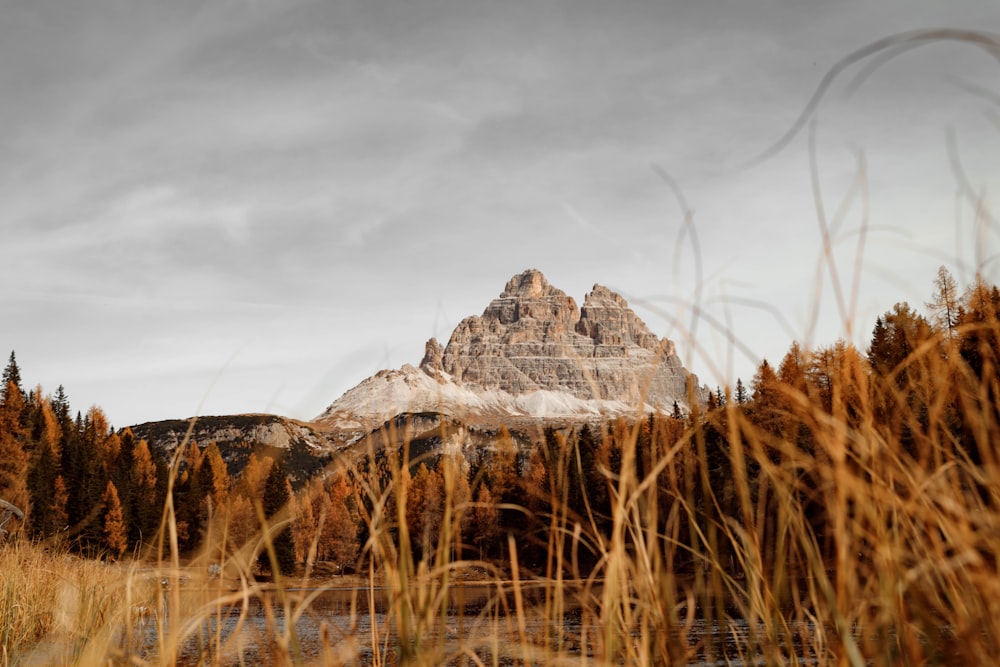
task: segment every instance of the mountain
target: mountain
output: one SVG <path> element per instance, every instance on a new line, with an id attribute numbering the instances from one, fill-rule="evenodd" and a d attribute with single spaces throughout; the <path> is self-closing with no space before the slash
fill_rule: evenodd
<path id="1" fill-rule="evenodd" d="M 684 369 L 672 341 L 658 338 L 629 307 L 625 299 L 602 285 L 595 285 L 579 308 L 573 298 L 549 284 L 541 272 L 531 269 L 514 276 L 479 316 L 466 317 L 455 329 L 445 347 L 431 337 L 420 365 L 381 371 L 344 393 L 311 423 L 270 415 L 239 415 L 198 418 L 190 435 L 201 447 L 215 440 L 230 466 L 239 469 L 251 451 L 285 450 L 296 459 L 303 474 L 333 453 L 372 435 L 372 443 L 413 436 L 433 447 L 449 432 L 460 434 L 449 439 L 474 444 L 503 424 L 523 434 L 540 426 L 569 424 L 656 411 L 688 410 L 688 387 L 693 387 L 696 400 L 703 402 L 708 394 L 693 375 Z M 134 432 L 169 454 L 185 439 L 191 420 L 174 420 L 132 426 Z"/>
<path id="2" fill-rule="evenodd" d="M 205 416 L 182 420 L 178 419 L 144 423 L 130 427 L 133 433 L 169 456 L 180 446 L 192 440 L 203 448 L 213 441 L 217 444 L 231 475 L 241 471 L 252 453 L 271 455 L 282 454 L 285 458 L 286 466 L 295 483 L 302 482 L 329 463 L 331 450 L 338 444 L 311 424 L 275 415 L 261 414 L 240 414 L 223 416 Z"/>
<path id="3" fill-rule="evenodd" d="M 382 371 L 360 383 L 331 404 L 314 422 L 319 429 L 336 432 L 346 441 L 362 437 L 400 413 L 436 413 L 478 425 L 545 420 L 575 421 L 653 411 L 672 412 L 675 401 L 681 410 L 688 411 L 687 386 L 692 386 L 699 401 L 705 400 L 705 389 L 698 389 L 697 378 L 683 368 L 673 342 L 655 336 L 621 296 L 597 284 L 580 306 L 562 291 L 550 285 L 542 273 L 532 269 L 512 277 L 499 297 L 491 301 L 481 316 L 469 316 L 458 325 L 444 348 L 433 338 L 428 341 L 421 365 Z"/>

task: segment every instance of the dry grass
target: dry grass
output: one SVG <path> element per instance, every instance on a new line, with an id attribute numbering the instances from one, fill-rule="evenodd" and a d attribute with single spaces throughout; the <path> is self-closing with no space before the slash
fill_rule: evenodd
<path id="1" fill-rule="evenodd" d="M 454 503 L 456 481 L 446 472 L 443 520 L 436 539 L 415 550 L 407 521 L 405 460 L 390 461 L 384 477 L 364 476 L 370 538 L 366 545 L 361 590 L 342 596 L 336 615 L 320 602 L 331 582 L 253 579 L 253 550 L 265 548 L 278 523 L 241 548 L 220 548 L 218 533 L 205 554 L 223 555 L 221 576 L 208 576 L 208 556 L 182 560 L 167 538 L 162 557 L 123 565 L 83 560 L 18 541 L 0 550 L 2 664 L 324 664 L 524 664 L 663 665 L 722 660 L 762 661 L 766 664 L 974 664 L 987 655 L 1000 655 L 1000 502 L 994 442 L 998 442 L 996 372 L 975 376 L 941 353 L 945 342 L 935 338 L 911 354 L 893 376 L 879 379 L 848 349 L 830 377 L 827 409 L 812 394 L 782 384 L 777 427 L 763 428 L 759 407 L 730 404 L 695 418 L 674 438 L 654 429 L 650 441 L 642 438 L 643 420 L 623 435 L 620 474 L 605 473 L 612 490 L 610 529 L 601 529 L 594 518 L 575 514 L 559 501 L 560 479 L 552 481 L 556 502 L 545 516 L 548 562 L 531 576 L 522 566 L 514 536 L 508 538 L 506 567 L 461 561 L 460 520 L 471 505 Z M 464 573 L 474 564 L 486 573 L 491 600 L 468 614 L 456 614 L 454 598 Z M 976 463 L 955 437 L 955 408 L 979 447 Z M 578 450 L 564 441 L 553 471 L 580 464 Z M 704 464 L 722 443 L 724 478 Z M 596 566 L 581 569 L 577 555 L 596 554 Z M 641 478 L 633 473 L 643 455 L 652 464 Z"/>
<path id="2" fill-rule="evenodd" d="M 580 450 L 564 438 L 552 460 L 545 508 L 507 507 L 545 525 L 546 561 L 530 572 L 521 561 L 520 536 L 507 535 L 505 557 L 492 562 L 465 561 L 460 525 L 475 505 L 459 493 L 456 468 L 444 468 L 443 512 L 435 535 L 411 533 L 406 506 L 410 459 L 389 446 L 362 454 L 353 471 L 364 506 L 367 532 L 360 589 L 341 593 L 335 613 L 322 600 L 335 586 L 311 579 L 312 562 L 303 581 L 254 579 L 255 553 L 266 550 L 288 516 L 273 520 L 248 542 L 234 544 L 224 525 L 213 525 L 200 556 L 181 558 L 172 506 L 166 507 L 158 552 L 122 565 L 83 560 L 20 541 L 0 547 L 0 665 L 193 664 L 551 665 L 798 664 L 838 665 L 977 664 L 1000 653 L 1000 422 L 1000 377 L 990 362 L 976 375 L 960 360 L 950 337 L 928 339 L 885 377 L 873 373 L 861 356 L 847 347 L 826 370 L 821 397 L 814 385 L 775 385 L 771 403 L 746 406 L 731 402 L 706 414 L 695 414 L 681 433 L 645 428 L 640 419 L 619 435 L 620 467 L 604 470 L 611 511 L 605 522 L 592 507 L 572 512 L 567 501 L 574 467 L 582 468 Z M 470 613 L 455 613 L 455 597 L 471 567 L 484 571 L 488 600 Z M 901 43 L 963 37 L 918 33 Z M 407 440 L 405 433 L 389 433 L 389 444 Z M 851 59 L 893 47 L 890 41 Z M 988 333 L 1000 340 L 995 319 Z"/>

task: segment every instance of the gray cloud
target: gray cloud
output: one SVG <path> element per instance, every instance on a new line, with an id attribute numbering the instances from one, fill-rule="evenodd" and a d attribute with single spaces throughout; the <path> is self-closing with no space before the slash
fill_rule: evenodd
<path id="1" fill-rule="evenodd" d="M 753 301 L 777 307 L 800 332 L 808 329 L 814 294 L 821 294 L 822 341 L 842 334 L 828 288 L 812 288 L 820 253 L 804 136 L 752 170 L 737 168 L 772 144 L 790 126 L 828 67 L 854 49 L 896 30 L 952 24 L 998 29 L 992 2 L 782 3 L 579 2 L 511 3 L 424 0 L 413 2 L 55 2 L 40 1 L 11 8 L 0 27 L 0 115 L 0 217 L 5 239 L 0 255 L 0 306 L 7 314 L 0 344 L 17 349 L 26 373 L 52 389 L 62 381 L 75 402 L 103 404 L 117 423 L 184 415 L 210 390 L 207 411 L 278 409 L 306 419 L 377 367 L 418 361 L 424 338 L 447 335 L 461 317 L 479 311 L 512 274 L 533 265 L 578 300 L 596 280 L 655 303 L 642 312 L 660 332 L 669 332 L 698 288 L 715 317 L 731 324 L 757 354 L 775 357 L 789 344 L 785 330 Z M 950 165 L 945 136 L 953 127 L 972 189 L 987 192 L 996 187 L 997 130 L 984 112 L 992 103 L 968 87 L 995 88 L 997 63 L 964 45 L 933 44 L 886 62 L 847 97 L 852 72 L 837 84 L 818 112 L 817 147 L 826 204 L 833 210 L 850 189 L 860 150 L 867 157 L 871 229 L 866 249 L 859 322 L 901 299 L 921 303 L 937 265 L 951 259 L 965 267 L 996 246 L 972 250 L 974 221 L 968 200 L 955 220 L 956 175 Z M 683 188 L 700 235 L 704 284 L 698 286 L 690 243 L 677 250 L 684 215 L 651 163 L 668 171 Z M 849 277 L 862 208 L 855 198 L 836 231 L 838 259 Z M 726 366 L 731 351 L 706 323 L 699 328 L 706 353 L 695 370 Z M 735 360 L 733 373 L 749 378 L 754 360 Z"/>

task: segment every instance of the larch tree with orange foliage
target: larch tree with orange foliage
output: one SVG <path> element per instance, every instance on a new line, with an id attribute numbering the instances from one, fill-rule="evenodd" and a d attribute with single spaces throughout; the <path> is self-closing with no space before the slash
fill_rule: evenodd
<path id="1" fill-rule="evenodd" d="M 128 546 L 127 532 L 122 509 L 117 490 L 114 484 L 109 480 L 102 498 L 103 510 L 102 532 L 103 538 L 103 545 L 114 559 L 120 558 Z"/>
<path id="2" fill-rule="evenodd" d="M 20 377 L 13 351 L 8 366 L 5 370 L 3 376 L 6 380 L 4 386 L 0 388 L 0 497 L 18 507 L 28 515 L 30 511 L 30 498 L 27 483 L 29 456 L 25 447 L 27 435 L 23 422 L 26 407 L 24 391 L 19 385 Z M 12 523 L 7 530 L 17 529 Z"/>

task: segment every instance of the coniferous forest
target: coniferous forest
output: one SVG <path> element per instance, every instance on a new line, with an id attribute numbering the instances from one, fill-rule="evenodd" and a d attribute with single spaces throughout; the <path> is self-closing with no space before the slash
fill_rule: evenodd
<path id="1" fill-rule="evenodd" d="M 500 428 L 491 434 L 491 445 L 464 455 L 391 439 L 338 457 L 322 473 L 293 486 L 282 458 L 254 452 L 239 470 L 229 470 L 217 443 L 186 442 L 167 456 L 126 429 L 115 430 L 99 407 L 73 415 L 65 389 L 26 388 L 13 351 L 5 368 L 0 403 L 0 497 L 25 510 L 25 518 L 9 522 L 7 541 L 114 562 L 126 560 L 225 563 L 250 548 L 240 576 L 310 576 L 323 564 L 326 573 L 363 573 L 393 592 L 394 621 L 420 636 L 434 621 L 435 598 L 411 597 L 413 584 L 448 586 L 448 573 L 475 562 L 497 580 L 558 582 L 557 593 L 543 587 L 544 605 L 568 605 L 601 628 L 593 637 L 576 637 L 573 650 L 615 661 L 673 664 L 676 657 L 728 649 L 689 643 L 684 634 L 695 616 L 723 625 L 735 617 L 755 628 L 741 648 L 774 663 L 795 656 L 828 664 L 945 662 L 1000 647 L 1000 628 L 992 611 L 998 596 L 995 569 L 1000 560 L 998 438 L 1000 431 L 1000 289 L 978 276 L 963 289 L 942 266 L 920 308 L 899 302 L 875 320 L 866 350 L 838 341 L 809 350 L 794 342 L 777 363 L 762 359 L 753 378 L 713 392 L 690 410 L 529 432 Z M 394 649 L 399 660 L 425 664 L 404 642 Z M 633 644 L 621 641 L 642 629 L 659 629 Z"/>
<path id="2" fill-rule="evenodd" d="M 923 312 L 899 302 L 875 321 L 867 351 L 839 342 L 808 351 L 795 342 L 777 365 L 763 359 L 749 384 L 738 378 L 732 388 L 710 390 L 708 402 L 689 414 L 651 414 L 639 420 L 512 434 L 504 426 L 495 434 L 492 447 L 458 462 L 437 454 L 410 461 L 406 467 L 407 517 L 418 539 L 414 548 L 436 543 L 443 512 L 444 467 L 452 468 L 459 479 L 455 493 L 472 508 L 462 519 L 462 545 L 479 556 L 502 556 L 505 535 L 513 530 L 526 538 L 544 535 L 544 521 L 558 508 L 604 535 L 611 521 L 615 488 L 629 439 L 636 439 L 629 463 L 640 480 L 655 470 L 662 493 L 661 520 L 666 520 L 674 503 L 682 499 L 700 510 L 691 516 L 738 516 L 740 499 L 733 485 L 732 454 L 726 447 L 735 414 L 761 439 L 782 444 L 768 445 L 765 459 L 775 465 L 798 452 L 815 455 L 821 422 L 796 419 L 804 403 L 828 416 L 871 419 L 888 442 L 900 443 L 899 455 L 922 467 L 941 465 L 938 442 L 944 440 L 959 458 L 977 466 L 993 463 L 990 443 L 982 439 L 983 424 L 966 421 L 968 400 L 993 400 L 998 349 L 995 330 L 1000 290 L 979 277 L 962 291 L 946 268 L 941 267 Z M 296 547 L 282 559 L 288 567 L 306 560 L 315 540 L 314 558 L 336 561 L 340 567 L 353 566 L 367 531 L 364 483 L 378 476 L 384 484 L 391 478 L 384 451 L 366 465 L 319 475 L 294 494 L 281 460 L 252 453 L 245 466 L 231 474 L 216 443 L 186 442 L 170 458 L 127 429 L 115 430 L 98 406 L 74 415 L 62 385 L 50 396 L 40 387 L 26 389 L 13 351 L 4 370 L 0 410 L 0 497 L 28 511 L 25 520 L 11 527 L 29 539 L 62 544 L 82 554 L 116 558 L 152 545 L 157 538 L 169 489 L 181 552 L 196 550 L 213 522 L 229 526 L 232 544 L 240 544 L 259 527 L 253 499 L 262 499 L 265 516 L 275 515 L 290 501 L 296 517 L 288 542 Z M 801 472 L 809 520 L 818 528 L 832 520 L 824 504 L 807 500 L 826 482 L 807 469 Z M 760 486 L 760 462 L 748 469 L 753 503 L 768 501 Z M 679 497 L 685 478 L 703 480 L 687 499 Z M 940 361 L 949 362 L 950 377 L 935 376 Z M 548 542 L 528 539 L 540 549 L 532 560 L 542 559 Z M 928 432 L 931 422 L 946 432 Z M 770 535 L 774 528 L 765 524 L 761 534 Z M 870 414 L 863 414 L 861 404 L 871 404 Z"/>

